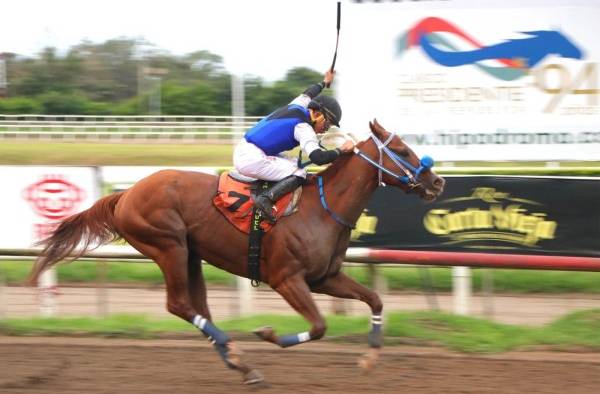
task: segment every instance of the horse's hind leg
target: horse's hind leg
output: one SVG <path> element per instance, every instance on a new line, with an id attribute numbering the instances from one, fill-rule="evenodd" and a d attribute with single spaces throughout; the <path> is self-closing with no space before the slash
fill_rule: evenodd
<path id="1" fill-rule="evenodd" d="M 368 336 L 368 341 L 371 348 L 369 352 L 359 359 L 359 365 L 366 369 L 371 369 L 375 364 L 379 356 L 380 349 L 383 344 L 382 321 L 382 313 L 383 305 L 380 298 L 376 293 L 360 284 L 340 271 L 334 276 L 328 278 L 323 282 L 311 288 L 312 292 L 327 294 L 335 297 L 360 300 L 368 304 L 372 311 L 371 330 Z"/>
<path id="2" fill-rule="evenodd" d="M 223 332 L 216 327 L 210 320 L 210 315 L 206 316 L 201 315 L 193 305 L 198 306 L 201 311 L 208 312 L 204 284 L 200 289 L 197 284 L 191 286 L 188 274 L 189 265 L 187 248 L 182 246 L 178 243 L 169 241 L 161 242 L 153 240 L 154 245 L 160 245 L 160 250 L 155 247 L 147 247 L 143 244 L 129 240 L 132 245 L 142 252 L 148 251 L 147 255 L 151 256 L 160 268 L 165 279 L 167 294 L 167 308 L 169 312 L 189 322 L 198 328 L 211 342 L 228 367 L 240 371 L 243 375 L 244 383 L 248 384 L 261 382 L 263 379 L 260 373 L 248 367 L 241 359 L 241 355 L 236 349 L 232 340 Z M 194 289 L 194 302 L 191 301 L 190 289 Z M 193 279 L 202 280 L 201 274 Z"/>
<path id="3" fill-rule="evenodd" d="M 312 324 L 310 331 L 302 333 L 282 336 L 277 336 L 272 328 L 266 327 L 256 330 L 255 333 L 262 339 L 276 344 L 282 347 L 288 347 L 311 340 L 316 340 L 321 338 L 324 334 L 326 330 L 326 326 L 325 321 L 321 315 L 313 299 L 309 288 L 302 275 L 298 274 L 291 277 L 287 278 L 280 284 L 274 288 L 294 309 Z"/>
<path id="4" fill-rule="evenodd" d="M 190 253 L 188 260 L 188 286 L 191 302 L 195 310 L 199 312 L 201 316 L 205 317 L 207 320 L 212 321 L 211 316 L 207 302 L 207 296 L 206 287 L 203 275 L 203 270 L 201 258 L 194 254 Z"/>
<path id="5" fill-rule="evenodd" d="M 191 254 L 188 260 L 188 287 L 191 301 L 195 310 L 199 312 L 201 317 L 206 319 L 208 322 L 212 322 L 210 311 L 207 302 L 207 295 L 206 286 L 203 275 L 202 259 L 198 255 Z M 227 365 L 233 364 L 236 366 L 243 364 L 241 359 L 242 351 L 236 347 L 234 341 L 228 341 L 227 346 L 228 353 L 226 361 Z M 255 370 L 251 370 L 245 374 L 245 384 L 261 382 L 262 378 L 259 372 Z"/>

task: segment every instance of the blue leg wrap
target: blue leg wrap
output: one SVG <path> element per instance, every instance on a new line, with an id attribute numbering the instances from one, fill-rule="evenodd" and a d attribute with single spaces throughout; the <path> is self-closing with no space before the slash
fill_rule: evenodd
<path id="1" fill-rule="evenodd" d="M 206 336 L 213 342 L 218 345 L 224 345 L 231 340 L 225 333 L 220 330 L 209 321 L 197 314 L 193 320 L 193 324 Z"/>
<path id="2" fill-rule="evenodd" d="M 278 339 L 278 344 L 282 347 L 287 347 L 299 344 L 310 340 L 310 335 L 307 331 L 303 333 L 297 334 L 293 334 L 281 336 Z"/>
<path id="3" fill-rule="evenodd" d="M 231 363 L 228 357 L 228 350 L 227 343 L 231 340 L 225 333 L 220 330 L 209 321 L 199 315 L 196 315 L 193 320 L 192 324 L 198 328 L 213 344 L 216 350 L 219 354 L 225 363 L 229 368 L 236 369 L 237 367 Z"/>
<path id="4" fill-rule="evenodd" d="M 371 330 L 368 335 L 368 342 L 370 346 L 374 348 L 378 348 L 382 347 L 383 343 L 382 322 L 381 315 L 372 315 L 372 326 Z"/>

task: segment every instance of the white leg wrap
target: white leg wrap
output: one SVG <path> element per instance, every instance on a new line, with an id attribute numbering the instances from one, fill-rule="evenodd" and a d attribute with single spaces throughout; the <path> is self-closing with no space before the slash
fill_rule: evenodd
<path id="1" fill-rule="evenodd" d="M 372 315 L 371 322 L 374 325 L 382 325 L 383 321 L 382 320 L 382 316 L 380 315 Z"/>
<path id="2" fill-rule="evenodd" d="M 202 330 L 206 324 L 207 320 L 201 316 L 200 315 L 196 315 L 193 320 L 192 324 L 201 330 Z"/>
<path id="3" fill-rule="evenodd" d="M 298 342 L 301 343 L 305 342 L 310 341 L 310 333 L 308 332 L 298 333 Z"/>

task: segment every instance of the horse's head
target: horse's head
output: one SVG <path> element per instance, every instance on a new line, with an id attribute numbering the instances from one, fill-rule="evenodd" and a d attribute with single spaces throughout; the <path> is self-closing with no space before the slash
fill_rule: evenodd
<path id="1" fill-rule="evenodd" d="M 362 156 L 360 150 L 356 152 L 364 158 L 371 161 L 379 170 L 379 182 L 398 187 L 408 192 L 415 193 L 427 201 L 432 201 L 442 193 L 446 181 L 432 170 L 433 161 L 428 155 L 420 159 L 404 141 L 398 136 L 385 130 L 375 119 L 374 121 L 369 123 L 372 132 L 371 139 L 379 156 L 372 157 Z"/>

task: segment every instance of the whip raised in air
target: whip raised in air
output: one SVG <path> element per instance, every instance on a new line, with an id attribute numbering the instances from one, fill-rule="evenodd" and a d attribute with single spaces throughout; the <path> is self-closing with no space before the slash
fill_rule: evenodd
<path id="1" fill-rule="evenodd" d="M 332 64 L 329 71 L 333 72 L 335 67 L 337 57 L 337 53 L 339 41 L 340 24 L 341 20 L 341 3 L 339 0 L 337 3 L 337 33 L 335 50 L 333 59 Z M 326 87 L 330 87 L 330 83 L 329 82 L 326 86 Z"/>

